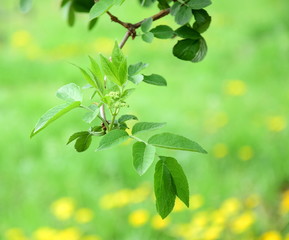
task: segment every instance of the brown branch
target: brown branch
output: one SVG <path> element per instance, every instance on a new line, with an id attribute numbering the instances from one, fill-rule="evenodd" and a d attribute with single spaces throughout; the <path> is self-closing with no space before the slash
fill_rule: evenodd
<path id="1" fill-rule="evenodd" d="M 169 14 L 170 12 L 170 8 L 162 10 L 160 12 L 152 16 L 151 17 L 153 21 L 155 21 Z M 135 24 L 133 24 L 134 28 L 136 29 L 140 27 L 141 25 L 145 20 L 145 19 Z"/>
<path id="2" fill-rule="evenodd" d="M 119 47 L 121 50 L 131 35 L 131 31 L 129 31 L 131 30 L 127 31 L 122 41 L 119 45 Z"/>

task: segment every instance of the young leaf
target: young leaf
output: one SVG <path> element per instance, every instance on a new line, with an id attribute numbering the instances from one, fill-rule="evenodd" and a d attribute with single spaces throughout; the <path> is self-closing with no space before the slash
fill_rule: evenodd
<path id="1" fill-rule="evenodd" d="M 157 147 L 171 149 L 176 150 L 189 151 L 203 153 L 207 153 L 199 144 L 185 137 L 178 135 L 170 133 L 160 133 L 162 134 L 157 134 L 151 137 L 148 141 L 148 143 L 153 145 Z"/>
<path id="2" fill-rule="evenodd" d="M 200 33 L 202 33 L 206 31 L 209 27 L 211 22 L 211 18 L 207 12 L 203 9 L 199 9 L 201 10 L 193 10 L 193 14 L 195 19 L 195 23 L 193 25 L 193 29 L 194 29 Z"/>
<path id="3" fill-rule="evenodd" d="M 121 86 L 125 84 L 127 81 L 128 77 L 128 73 L 127 60 L 126 61 L 125 57 L 119 65 L 118 70 L 119 83 L 120 81 Z"/>
<path id="4" fill-rule="evenodd" d="M 175 22 L 180 25 L 183 25 L 187 23 L 191 20 L 192 14 L 192 10 L 188 7 L 184 5 L 182 5 L 176 13 L 175 16 Z"/>
<path id="5" fill-rule="evenodd" d="M 56 120 L 63 115 L 71 110 L 80 106 L 81 102 L 77 101 L 77 102 L 70 103 L 66 103 L 55 107 L 47 111 L 39 120 L 33 130 L 30 136 L 31 137 L 32 137 L 39 132 L 49 125 L 51 123 Z"/>
<path id="6" fill-rule="evenodd" d="M 154 37 L 153 33 L 149 32 L 147 32 L 141 35 L 143 41 L 148 42 L 146 43 L 151 43 L 153 41 Z"/>
<path id="7" fill-rule="evenodd" d="M 160 215 L 163 219 L 172 211 L 175 203 L 176 194 L 176 190 L 173 181 L 172 177 L 166 165 L 165 166 L 165 161 L 161 160 L 159 160 L 156 165 L 155 169 L 154 180 L 154 190 L 156 198 L 156 204 L 157 210 Z"/>
<path id="8" fill-rule="evenodd" d="M 110 9 L 110 7 L 112 7 L 114 3 L 114 0 L 99 0 L 99 1 L 95 3 L 93 7 L 90 9 L 89 16 L 90 20 L 92 20 L 100 16 Z"/>
<path id="9" fill-rule="evenodd" d="M 186 206 L 189 207 L 189 187 L 187 179 L 183 170 L 181 166 L 177 161 L 176 159 L 169 157 L 160 156 L 160 159 L 165 162 L 165 164 L 169 171 L 172 177 L 176 190 L 176 194 L 181 201 L 183 201 Z"/>
<path id="10" fill-rule="evenodd" d="M 82 132 L 77 132 L 70 136 L 70 137 L 67 143 L 68 144 L 80 137 L 82 136 L 86 136 L 88 132 L 89 131 L 80 131 Z"/>
<path id="11" fill-rule="evenodd" d="M 161 39 L 165 39 L 172 38 L 175 34 L 172 28 L 166 25 L 160 25 L 150 30 L 154 35 L 154 37 Z"/>
<path id="12" fill-rule="evenodd" d="M 154 130 L 158 129 L 166 125 L 166 123 L 165 122 L 161 123 L 147 122 L 139 122 L 135 124 L 132 129 L 132 134 L 134 135 L 141 132 L 145 131 Z"/>
<path id="13" fill-rule="evenodd" d="M 78 69 L 79 67 L 79 69 L 83 75 L 86 81 L 92 86 L 97 89 L 98 87 L 96 84 L 96 83 L 87 72 L 87 71 L 80 67 L 74 64 L 72 65 L 76 66 Z"/>
<path id="14" fill-rule="evenodd" d="M 131 95 L 135 90 L 135 88 L 129 88 L 131 89 L 126 89 L 121 96 L 122 99 L 125 99 Z"/>
<path id="15" fill-rule="evenodd" d="M 111 81 L 120 86 L 121 86 L 121 82 L 119 81 L 118 74 L 117 70 L 113 63 L 108 60 L 108 59 L 101 55 L 100 56 L 101 66 L 104 73 L 110 81 Z"/>
<path id="16" fill-rule="evenodd" d="M 81 103 L 82 99 L 82 94 L 80 88 L 80 87 L 73 83 L 71 83 L 63 86 L 57 91 L 56 96 L 61 99 L 68 102 L 80 101 Z"/>
<path id="17" fill-rule="evenodd" d="M 142 142 L 136 142 L 133 146 L 133 164 L 135 168 L 139 175 L 143 175 L 148 169 L 150 167 L 154 160 L 156 150 L 154 146 L 148 144 L 148 145 Z"/>
<path id="18" fill-rule="evenodd" d="M 96 151 L 106 149 L 114 146 L 123 142 L 129 138 L 129 136 L 127 132 L 123 130 L 116 129 L 109 132 L 105 135 L 104 135 L 99 144 L 99 147 L 95 150 L 98 150 Z"/>
<path id="19" fill-rule="evenodd" d="M 144 77 L 143 81 L 149 84 L 160 86 L 167 86 L 167 83 L 165 79 L 161 76 L 157 74 L 152 74 L 150 75 L 143 75 Z"/>
<path id="20" fill-rule="evenodd" d="M 119 123 L 123 123 L 129 120 L 138 120 L 138 118 L 136 116 L 132 115 L 122 115 L 118 120 Z"/>
<path id="21" fill-rule="evenodd" d="M 212 4 L 211 0 L 191 0 L 186 4 L 192 9 L 201 9 L 206 7 Z"/>
<path id="22" fill-rule="evenodd" d="M 139 74 L 131 76 L 129 74 L 128 79 L 128 80 L 137 85 L 138 84 L 143 81 L 144 77 L 142 74 Z"/>
<path id="23" fill-rule="evenodd" d="M 88 131 L 87 134 L 81 136 L 77 138 L 77 139 L 74 146 L 75 146 L 75 148 L 77 152 L 82 152 L 88 149 L 91 143 L 92 139 L 92 136 Z"/>
<path id="24" fill-rule="evenodd" d="M 171 8 L 170 14 L 173 16 L 175 16 L 180 9 L 181 5 L 182 7 L 181 3 L 176 1 L 176 3 L 175 1 Z"/>
<path id="25" fill-rule="evenodd" d="M 188 61 L 192 61 L 194 59 L 200 48 L 200 41 L 198 40 L 188 39 L 184 39 L 177 42 L 177 43 L 173 48 L 173 55 L 180 59 Z"/>
<path id="26" fill-rule="evenodd" d="M 133 76 L 137 74 L 142 70 L 148 66 L 148 64 L 140 62 L 138 63 L 133 65 L 129 65 L 128 70 L 128 72 L 129 76 Z"/>
<path id="27" fill-rule="evenodd" d="M 112 54 L 112 62 L 115 66 L 119 66 L 123 61 L 125 58 L 122 52 L 117 43 L 116 41 L 115 43 Z"/>
<path id="28" fill-rule="evenodd" d="M 181 27 L 176 30 L 175 31 L 179 37 L 193 39 L 193 40 L 200 39 L 201 37 L 200 33 L 195 30 L 192 28 L 186 25 L 185 25 Z"/>
<path id="29" fill-rule="evenodd" d="M 145 19 L 141 25 L 141 29 L 144 33 L 148 32 L 151 26 L 153 21 L 152 18 L 148 18 L 146 19 Z"/>
<path id="30" fill-rule="evenodd" d="M 88 29 L 89 31 L 92 30 L 98 21 L 98 18 L 94 18 L 96 19 L 91 20 L 88 25 Z"/>
<path id="31" fill-rule="evenodd" d="M 89 56 L 90 61 L 91 65 L 91 71 L 94 77 L 96 84 L 98 88 L 101 92 L 102 94 L 104 91 L 104 77 L 101 71 L 100 67 L 97 63 L 93 58 Z"/>
<path id="32" fill-rule="evenodd" d="M 90 123 L 96 118 L 99 113 L 100 110 L 98 106 L 94 104 L 90 105 L 88 108 L 92 110 L 88 112 L 84 115 L 83 120 L 84 121 L 88 123 Z"/>

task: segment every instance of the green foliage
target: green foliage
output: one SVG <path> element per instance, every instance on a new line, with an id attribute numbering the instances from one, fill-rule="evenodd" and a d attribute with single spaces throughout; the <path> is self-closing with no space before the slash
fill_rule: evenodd
<path id="1" fill-rule="evenodd" d="M 168 86 L 165 78 L 157 74 L 146 75 L 141 73 L 149 64 L 141 62 L 129 65 L 121 49 L 129 37 L 140 36 L 146 43 L 151 43 L 155 37 L 161 39 L 170 39 L 176 37 L 180 38 L 173 48 L 173 53 L 178 59 L 194 62 L 200 61 L 206 56 L 207 48 L 205 40 L 201 34 L 209 28 L 211 18 L 203 8 L 211 4 L 211 0 L 180 0 L 176 1 L 164 0 L 150 0 L 141 1 L 142 6 L 149 6 L 156 3 L 162 11 L 135 24 L 125 23 L 107 11 L 115 5 L 121 5 L 125 0 L 101 0 L 97 1 L 63 0 L 60 7 L 67 8 L 68 23 L 72 26 L 75 21 L 75 12 L 88 12 L 91 21 L 89 27 L 93 27 L 100 16 L 108 12 L 111 19 L 128 29 L 127 37 L 121 42 L 121 48 L 116 42 L 109 58 L 100 54 L 97 59 L 89 56 L 90 65 L 88 70 L 77 66 L 81 72 L 87 84 L 83 91 L 94 90 L 88 105 L 80 87 L 73 83 L 65 85 L 58 90 L 56 95 L 66 103 L 51 109 L 41 117 L 32 132 L 31 137 L 66 113 L 75 108 L 79 107 L 86 111 L 82 118 L 89 126 L 88 130 L 76 132 L 70 137 L 67 144 L 75 141 L 74 146 L 77 152 L 86 151 L 93 143 L 94 136 L 100 139 L 97 151 L 111 148 L 124 142 L 130 138 L 136 142 L 132 145 L 133 164 L 139 175 L 143 175 L 153 164 L 156 155 L 156 148 L 162 148 L 170 150 L 178 150 L 202 153 L 207 153 L 199 144 L 185 137 L 171 133 L 162 133 L 153 135 L 146 140 L 134 136 L 140 133 L 158 129 L 164 127 L 165 123 L 147 122 L 138 122 L 133 125 L 130 133 L 127 121 L 133 120 L 138 121 L 136 116 L 129 114 L 125 114 L 119 117 L 120 111 L 129 107 L 127 102 L 130 95 L 137 90 L 130 85 L 139 86 L 142 82 L 157 86 Z M 174 158 L 161 156 L 155 167 L 154 183 L 157 209 L 163 219 L 173 210 L 176 196 L 189 208 L 189 188 L 187 179 L 181 165 Z M 155 20 L 169 14 L 169 11 L 174 18 L 175 22 L 181 26 L 175 30 L 165 24 L 152 27 Z M 195 23 L 190 23 L 194 16 Z M 141 33 L 135 32 L 140 27 Z"/>

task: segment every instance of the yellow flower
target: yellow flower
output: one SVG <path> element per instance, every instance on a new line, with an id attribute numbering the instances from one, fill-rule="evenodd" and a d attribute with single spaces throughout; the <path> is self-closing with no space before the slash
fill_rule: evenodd
<path id="1" fill-rule="evenodd" d="M 214 225 L 223 225 L 226 219 L 226 217 L 221 210 L 214 210 L 216 211 L 212 212 L 211 217 L 212 220 Z"/>
<path id="2" fill-rule="evenodd" d="M 208 216 L 207 212 L 198 212 L 193 218 L 191 222 L 192 225 L 198 227 L 203 227 L 207 224 L 208 220 Z"/>
<path id="3" fill-rule="evenodd" d="M 62 230 L 58 232 L 53 240 L 79 240 L 81 235 L 78 229 L 74 228 L 70 227 L 72 228 L 69 228 Z"/>
<path id="4" fill-rule="evenodd" d="M 283 240 L 289 240 L 289 232 L 285 237 L 285 239 Z"/>
<path id="5" fill-rule="evenodd" d="M 159 215 L 155 215 L 152 219 L 152 226 L 153 228 L 159 230 L 157 229 L 162 229 L 166 227 L 170 223 L 170 219 L 168 217 L 164 219 L 162 219 Z"/>
<path id="6" fill-rule="evenodd" d="M 47 227 L 43 227 L 38 229 L 34 232 L 34 234 L 33 235 L 35 239 L 36 240 L 53 240 L 57 233 L 58 232 L 54 229 Z"/>
<path id="7" fill-rule="evenodd" d="M 249 196 L 245 201 L 245 203 L 246 207 L 251 208 L 253 208 L 259 205 L 260 203 L 260 199 L 258 195 L 252 194 L 254 195 Z"/>
<path id="8" fill-rule="evenodd" d="M 201 207 L 203 205 L 204 201 L 202 196 L 198 194 L 190 196 L 190 209 L 193 210 L 197 209 Z"/>
<path id="9" fill-rule="evenodd" d="M 27 239 L 24 234 L 22 230 L 18 228 L 10 228 L 12 229 L 8 229 L 5 233 L 6 240 L 27 240 Z"/>
<path id="10" fill-rule="evenodd" d="M 175 206 L 174 207 L 173 212 L 179 212 L 185 210 L 186 208 L 185 204 L 177 198 L 176 198 L 175 202 Z"/>
<path id="11" fill-rule="evenodd" d="M 288 189 L 285 193 L 284 191 L 282 198 L 280 206 L 280 212 L 283 214 L 287 214 L 289 211 L 289 191 Z"/>
<path id="12" fill-rule="evenodd" d="M 203 238 L 207 240 L 212 240 L 219 239 L 220 235 L 222 232 L 223 228 L 218 226 L 213 226 L 206 229 L 206 230 L 203 234 Z"/>
<path id="13" fill-rule="evenodd" d="M 227 95 L 236 96 L 241 96 L 245 94 L 246 92 L 246 86 L 244 82 L 240 80 L 231 80 L 227 82 L 225 86 L 225 92 Z"/>
<path id="14" fill-rule="evenodd" d="M 228 153 L 228 148 L 225 144 L 221 143 L 216 144 L 213 148 L 213 154 L 215 158 L 224 158 Z"/>
<path id="15" fill-rule="evenodd" d="M 220 210 L 221 210 L 224 215 L 227 216 L 227 217 L 232 215 L 236 213 L 240 209 L 241 205 L 240 201 L 236 198 L 230 198 L 226 200 L 225 200 L 222 205 Z"/>
<path id="16" fill-rule="evenodd" d="M 75 220 L 80 223 L 87 223 L 91 221 L 92 221 L 93 217 L 93 213 L 91 209 L 86 208 L 82 208 L 78 210 L 75 213 Z"/>
<path id="17" fill-rule="evenodd" d="M 131 225 L 135 227 L 139 227 L 143 225 L 147 222 L 149 217 L 149 213 L 148 211 L 143 209 L 138 209 L 140 210 L 137 210 L 133 212 L 129 215 L 128 220 Z"/>
<path id="18" fill-rule="evenodd" d="M 282 116 L 271 116 L 273 117 L 268 117 L 267 120 L 267 127 L 269 131 L 276 132 L 280 132 L 286 128 L 287 127 L 287 123 L 286 119 Z"/>
<path id="19" fill-rule="evenodd" d="M 255 219 L 255 217 L 253 213 L 251 212 L 246 212 L 244 213 L 233 221 L 231 227 L 233 232 L 239 234 L 245 231 L 254 223 Z"/>
<path id="20" fill-rule="evenodd" d="M 51 210 L 54 215 L 59 219 L 61 220 L 65 220 L 69 219 L 72 215 L 74 211 L 75 207 L 75 204 L 73 199 L 66 197 L 65 198 L 61 198 L 53 203 L 51 206 Z"/>
<path id="21" fill-rule="evenodd" d="M 245 161 L 250 160 L 253 156 L 253 151 L 252 147 L 248 146 L 243 146 L 239 149 L 238 154 L 238 156 L 241 160 Z"/>
<path id="22" fill-rule="evenodd" d="M 279 232 L 275 231 L 270 231 L 265 233 L 261 236 L 261 240 L 282 240 L 282 238 Z"/>
<path id="23" fill-rule="evenodd" d="M 24 30 L 19 30 L 21 31 L 17 31 L 12 34 L 11 43 L 12 46 L 18 48 L 26 46 L 30 43 L 32 38 L 29 32 Z"/>

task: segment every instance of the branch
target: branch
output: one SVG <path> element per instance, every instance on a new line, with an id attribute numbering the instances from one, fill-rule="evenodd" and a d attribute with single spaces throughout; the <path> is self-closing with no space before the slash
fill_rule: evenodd
<path id="1" fill-rule="evenodd" d="M 167 8 L 152 16 L 151 17 L 153 21 L 155 21 L 169 14 L 170 12 L 170 8 Z M 133 24 L 134 28 L 136 29 L 140 27 L 141 25 L 145 20 L 145 19 L 135 24 Z"/>

